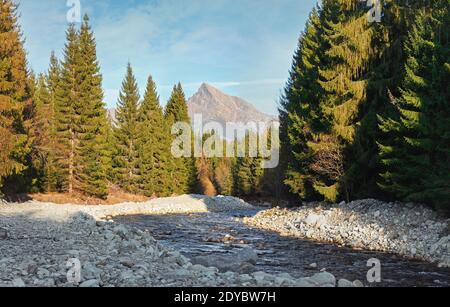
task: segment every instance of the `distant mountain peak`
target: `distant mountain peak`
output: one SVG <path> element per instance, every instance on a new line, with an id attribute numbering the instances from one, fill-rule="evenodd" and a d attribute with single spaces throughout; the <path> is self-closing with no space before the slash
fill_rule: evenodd
<path id="1" fill-rule="evenodd" d="M 215 121 L 224 125 L 228 122 L 242 123 L 257 122 L 263 122 L 268 123 L 277 119 L 275 117 L 265 114 L 256 109 L 252 104 L 238 97 L 228 95 L 209 84 L 203 83 L 195 94 L 188 101 L 189 112 L 192 120 L 194 118 L 194 114 L 202 114 L 204 123 Z"/>
<path id="2" fill-rule="evenodd" d="M 209 84 L 203 82 L 197 93 L 195 94 L 204 95 L 209 95 L 217 97 L 219 96 L 223 96 L 224 94 L 218 89 Z"/>

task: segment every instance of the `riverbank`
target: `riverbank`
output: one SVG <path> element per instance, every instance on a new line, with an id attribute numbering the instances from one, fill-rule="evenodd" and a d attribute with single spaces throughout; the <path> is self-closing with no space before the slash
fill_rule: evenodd
<path id="1" fill-rule="evenodd" d="M 322 287 L 347 286 L 361 286 L 362 282 L 337 281 L 333 275 L 325 272 L 319 273 L 311 277 L 294 278 L 288 274 L 269 275 L 263 272 L 244 274 L 233 272 L 220 273 L 217 268 L 194 265 L 178 252 L 164 247 L 154 239 L 150 233 L 131 227 L 114 223 L 110 220 L 116 215 L 149 214 L 181 214 L 246 209 L 252 207 L 241 200 L 227 197 L 209 198 L 185 195 L 180 197 L 154 200 L 144 203 L 129 203 L 111 206 L 58 205 L 33 201 L 21 204 L 5 203 L 0 204 L 0 287 L 7 286 L 85 287 L 162 286 L 226 287 L 231 286 L 247 287 L 278 286 Z M 80 279 L 77 279 L 77 261 L 81 264 Z"/>
<path id="2" fill-rule="evenodd" d="M 435 263 L 440 267 L 450 267 L 450 220 L 439 216 L 433 211 L 423 206 L 412 204 L 388 203 L 375 200 L 361 200 L 348 203 L 331 205 L 320 203 L 312 203 L 298 209 L 284 209 L 276 208 L 263 211 L 251 218 L 244 219 L 245 223 L 251 227 L 278 232 L 282 235 L 336 244 L 352 248 L 393 253 L 413 259 L 423 260 Z"/>

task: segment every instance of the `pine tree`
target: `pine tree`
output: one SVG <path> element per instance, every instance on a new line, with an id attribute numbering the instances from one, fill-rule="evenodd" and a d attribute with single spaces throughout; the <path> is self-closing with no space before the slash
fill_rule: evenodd
<path id="1" fill-rule="evenodd" d="M 101 86 L 102 79 L 96 53 L 96 43 L 89 24 L 89 19 L 86 15 L 79 33 L 74 25 L 70 25 L 66 33 L 67 39 L 64 52 L 64 59 L 61 69 L 60 82 L 55 81 L 51 83 L 55 88 L 55 104 L 56 136 L 58 152 L 58 174 L 61 179 L 59 184 L 62 190 L 72 193 L 78 191 L 90 196 L 105 198 L 107 194 L 107 176 L 106 172 L 109 161 L 109 151 L 106 140 L 107 132 L 107 121 L 106 112 L 103 101 L 103 92 Z"/>
<path id="2" fill-rule="evenodd" d="M 450 108 L 449 104 L 450 98 L 448 83 L 450 79 L 450 49 L 448 33 L 450 20 L 449 15 L 450 1 L 435 1 L 430 14 L 420 12 L 404 46 L 406 56 L 405 73 L 401 86 L 399 100 L 392 96 L 392 102 L 397 110 L 397 114 L 386 118 L 380 117 L 380 127 L 392 142 L 388 145 L 380 143 L 381 154 L 386 171 L 382 175 L 381 187 L 401 199 L 407 201 L 423 202 L 448 207 L 450 192 Z"/>
<path id="3" fill-rule="evenodd" d="M 364 149 L 359 141 L 362 137 L 359 132 L 362 120 L 366 115 L 364 110 L 367 100 L 368 75 L 372 53 L 373 27 L 370 26 L 365 10 L 358 8 L 358 1 L 348 0 L 324 2 L 324 7 L 329 10 L 330 18 L 326 20 L 325 37 L 329 45 L 324 59 L 325 65 L 320 68 L 320 83 L 324 94 L 321 100 L 321 107 L 325 116 L 330 119 L 329 129 L 309 146 L 318 154 L 329 151 L 330 147 L 326 144 L 331 140 L 338 142 L 337 146 L 331 146 L 338 152 L 344 152 L 344 165 L 345 171 L 340 178 L 322 174 L 322 182 L 315 184 L 314 188 L 328 200 L 336 201 L 341 192 L 345 192 L 347 201 L 352 193 L 356 193 L 353 183 L 361 183 L 361 177 L 365 178 L 370 175 L 363 167 L 367 162 L 358 160 L 364 158 Z"/>
<path id="4" fill-rule="evenodd" d="M 284 95 L 281 100 L 280 117 L 281 164 L 285 175 L 285 182 L 292 192 L 305 199 L 312 199 L 316 193 L 313 187 L 316 180 L 309 167 L 310 162 L 314 153 L 307 145 L 323 128 L 324 117 L 321 113 L 320 102 L 319 67 L 321 66 L 324 55 L 325 43 L 322 37 L 323 27 L 321 23 L 324 18 L 321 10 L 314 9 L 310 16 L 304 33 L 300 36 L 298 48 L 295 54 L 289 80 L 286 86 Z"/>
<path id="5" fill-rule="evenodd" d="M 172 190 L 174 194 L 185 194 L 190 192 L 195 184 L 195 160 L 191 157 L 173 158 L 172 159 L 172 177 L 173 181 L 172 186 Z M 165 119 L 170 128 L 174 124 L 179 122 L 191 124 L 191 123 L 188 113 L 188 109 L 184 92 L 180 83 L 174 87 L 165 111 Z M 173 139 L 176 136 L 172 136 Z"/>
<path id="6" fill-rule="evenodd" d="M 238 194 L 242 196 L 247 196 L 256 195 L 261 193 L 261 187 L 264 171 L 262 168 L 262 160 L 258 151 L 256 158 L 250 154 L 250 134 L 247 134 L 244 140 L 238 141 L 235 142 L 243 142 L 245 145 L 245 153 L 244 157 L 239 157 L 237 161 L 235 173 L 236 189 Z"/>
<path id="7" fill-rule="evenodd" d="M 33 142 L 33 165 L 37 172 L 36 179 L 39 182 L 36 187 L 44 191 L 52 192 L 56 191 L 57 183 L 57 179 L 55 175 L 56 167 L 54 155 L 55 155 L 55 136 L 53 128 L 54 118 L 52 101 L 50 91 L 47 82 L 46 76 L 41 74 L 38 78 L 36 86 L 36 90 L 33 96 L 34 104 L 33 129 L 32 128 Z"/>
<path id="8" fill-rule="evenodd" d="M 116 126 L 114 132 L 117 148 L 116 154 L 114 158 L 114 164 L 115 170 L 118 176 L 116 180 L 120 186 L 129 192 L 137 192 L 140 179 L 139 158 L 139 138 L 140 134 L 139 129 L 139 103 L 140 99 L 138 86 L 130 64 L 128 64 L 126 76 L 122 84 L 122 88 L 119 96 L 118 107 L 116 115 Z"/>
<path id="9" fill-rule="evenodd" d="M 80 156 L 78 167 L 76 170 L 77 180 L 80 184 L 80 188 L 83 193 L 100 198 L 104 198 L 108 195 L 107 176 L 107 170 L 110 163 L 110 153 L 107 141 L 107 131 L 108 127 L 106 109 L 103 101 L 102 78 L 96 52 L 96 44 L 94 36 L 89 23 L 89 19 L 86 14 L 79 35 L 79 60 L 78 73 L 81 81 L 79 85 L 80 94 L 76 111 L 76 115 L 79 119 L 79 131 L 76 132 L 79 139 L 78 148 Z"/>
<path id="10" fill-rule="evenodd" d="M 1 0 L 0 3 L 0 117 L 0 189 L 8 176 L 17 175 L 24 171 L 27 167 L 27 160 L 26 158 L 30 151 L 29 140 L 27 136 L 26 117 L 24 117 L 26 110 L 31 104 L 30 90 L 28 80 L 28 74 L 26 66 L 26 56 L 17 19 L 17 6 L 10 0 Z"/>
<path id="11" fill-rule="evenodd" d="M 56 137 L 59 149 L 57 152 L 58 172 L 60 176 L 60 181 L 58 185 L 61 191 L 74 192 L 75 184 L 75 171 L 77 155 L 77 134 L 79 123 L 79 117 L 76 113 L 77 102 L 79 99 L 79 85 L 81 81 L 77 72 L 79 61 L 79 37 L 75 27 L 72 23 L 66 31 L 66 41 L 64 53 L 64 58 L 61 69 L 60 81 L 55 86 L 55 103 Z"/>
<path id="12" fill-rule="evenodd" d="M 58 146 L 56 135 L 56 90 L 59 85 L 60 79 L 60 70 L 59 63 L 53 52 L 50 59 L 50 67 L 47 75 L 41 74 L 36 82 L 33 97 L 34 106 L 32 120 L 32 129 L 29 131 L 33 141 L 32 146 L 32 159 L 35 172 L 32 176 L 34 177 L 33 189 L 48 192 L 57 192 L 59 179 L 58 172 L 57 158 Z"/>
<path id="13" fill-rule="evenodd" d="M 155 84 L 152 78 L 149 76 L 146 89 L 142 103 L 139 109 L 139 150 L 140 170 L 141 176 L 140 189 L 146 196 L 169 196 L 171 192 L 171 170 L 170 141 L 171 139 L 169 129 L 164 118 L 163 108 L 161 107 Z"/>
<path id="14" fill-rule="evenodd" d="M 47 73 L 46 80 L 47 89 L 49 94 L 49 102 L 47 107 L 48 113 L 47 112 L 49 126 L 49 130 L 47 134 L 49 135 L 49 142 L 48 146 L 49 150 L 47 155 L 46 166 L 47 169 L 45 177 L 43 181 L 45 183 L 43 187 L 46 192 L 54 192 L 60 190 L 60 185 L 63 181 L 58 164 L 58 153 L 62 147 L 58 140 L 57 104 L 58 92 L 61 80 L 61 66 L 53 51 L 50 58 L 50 65 Z"/>

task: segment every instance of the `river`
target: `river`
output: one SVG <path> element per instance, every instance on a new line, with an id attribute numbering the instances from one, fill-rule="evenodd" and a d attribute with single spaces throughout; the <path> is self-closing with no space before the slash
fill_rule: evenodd
<path id="1" fill-rule="evenodd" d="M 295 238 L 283 237 L 273 232 L 259 230 L 250 228 L 242 222 L 242 217 L 257 214 L 256 210 L 233 212 L 180 215 L 150 216 L 126 216 L 115 218 L 116 222 L 135 226 L 148 231 L 165 246 L 177 250 L 189 258 L 214 254 L 227 255 L 231 257 L 242 248 L 249 247 L 255 250 L 259 255 L 255 270 L 270 273 L 288 273 L 297 278 L 311 276 L 323 269 L 335 275 L 338 279 L 359 280 L 363 281 L 366 286 L 377 287 L 412 287 L 416 286 L 435 287 L 450 287 L 450 269 L 440 269 L 435 265 L 424 262 L 408 260 L 399 256 L 377 252 L 357 250 Z M 381 283 L 368 283 L 366 278 L 369 268 L 367 264 L 368 260 L 374 258 L 381 261 Z"/>

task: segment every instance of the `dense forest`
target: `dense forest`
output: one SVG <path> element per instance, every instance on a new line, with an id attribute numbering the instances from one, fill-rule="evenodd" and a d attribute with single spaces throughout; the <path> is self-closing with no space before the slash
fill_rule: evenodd
<path id="1" fill-rule="evenodd" d="M 304 199 L 324 199 L 332 201 L 371 197 L 395 199 L 448 207 L 450 198 L 450 81 L 449 16 L 450 0 L 424 1 L 403 1 L 387 0 L 381 2 L 382 22 L 368 22 L 366 3 L 352 0 L 323 0 L 321 5 L 312 12 L 306 27 L 300 38 L 289 80 L 281 102 L 280 115 L 282 127 L 281 136 L 286 184 L 291 192 Z"/>
<path id="2" fill-rule="evenodd" d="M 171 133 L 172 124 L 181 121 L 190 123 L 185 95 L 181 84 L 175 85 L 166 106 L 162 107 L 154 80 L 150 75 L 142 98 L 131 64 L 127 66 L 121 90 L 115 119 L 109 118 L 103 98 L 102 77 L 96 51 L 96 42 L 87 15 L 80 26 L 68 25 L 62 60 L 51 54 L 48 72 L 36 75 L 28 68 L 22 34 L 18 24 L 17 6 L 10 0 L 0 0 L 0 188 L 3 194 L 43 192 L 77 193 L 102 199 L 107 198 L 111 187 L 118 187 L 126 192 L 153 197 L 193 193 L 290 198 L 305 200 L 324 200 L 332 202 L 371 197 L 426 203 L 436 207 L 450 207 L 450 75 L 449 16 L 450 0 L 418 1 L 413 4 L 399 0 L 381 0 L 382 22 L 369 22 L 367 3 L 357 0 L 323 0 L 313 11 L 299 40 L 288 82 L 280 100 L 281 146 L 281 162 L 276 170 L 262 169 L 261 158 L 239 157 L 205 158 L 174 158 L 171 153 L 171 144 L 176 136 Z"/>

